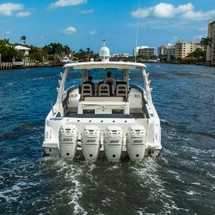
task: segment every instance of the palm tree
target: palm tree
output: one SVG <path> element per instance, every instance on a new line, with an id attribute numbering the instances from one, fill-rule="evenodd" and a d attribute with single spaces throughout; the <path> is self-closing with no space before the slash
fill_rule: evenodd
<path id="1" fill-rule="evenodd" d="M 211 47 L 213 40 L 212 38 L 206 37 L 207 38 L 202 38 L 200 42 L 200 45 L 204 47 L 204 59 L 206 62 L 207 58 L 207 53 L 206 53 L 208 46 Z"/>
<path id="2" fill-rule="evenodd" d="M 26 39 L 28 38 L 24 35 L 20 37 L 20 40 L 23 41 L 24 44 L 26 44 Z"/>
<path id="3" fill-rule="evenodd" d="M 202 38 L 200 42 L 200 45 L 205 47 L 203 48 L 206 50 L 209 45 L 211 48 L 211 45 L 213 41 L 213 39 L 208 37 L 204 38 Z"/>

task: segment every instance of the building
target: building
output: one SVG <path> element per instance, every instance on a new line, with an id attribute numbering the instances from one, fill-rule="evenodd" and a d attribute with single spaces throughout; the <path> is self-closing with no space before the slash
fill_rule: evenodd
<path id="1" fill-rule="evenodd" d="M 178 58 L 182 58 L 182 59 L 186 57 L 191 53 L 193 52 L 198 48 L 203 49 L 203 47 L 199 44 L 201 43 L 193 42 L 177 42 L 175 46 L 175 56 L 176 60 Z"/>
<path id="2" fill-rule="evenodd" d="M 19 45 L 17 45 L 16 47 L 15 45 L 15 50 L 17 50 L 20 54 L 21 52 L 21 55 L 15 58 L 14 58 L 12 63 L 14 67 L 24 67 L 29 66 L 31 62 L 30 61 L 29 56 L 29 52 L 31 49 L 27 47 Z"/>
<path id="3" fill-rule="evenodd" d="M 136 47 L 135 51 L 134 49 L 134 54 L 135 52 L 137 56 L 147 57 L 154 56 L 155 54 L 155 49 L 151 47 L 145 46 L 139 46 L 141 47 Z"/>
<path id="4" fill-rule="evenodd" d="M 208 61 L 214 63 L 215 63 L 215 20 L 209 20 L 208 23 L 208 37 L 211 38 L 212 38 L 212 42 L 210 46 L 207 46 L 206 55 L 206 61 Z"/>
<path id="5" fill-rule="evenodd" d="M 18 45 L 14 47 L 16 48 L 15 49 L 18 51 L 22 52 L 24 56 L 28 56 L 29 54 L 30 48 L 24 46 Z"/>
<path id="6" fill-rule="evenodd" d="M 173 47 L 169 47 L 167 50 L 167 62 L 174 60 L 175 56 L 175 46 L 171 46 Z"/>
<path id="7" fill-rule="evenodd" d="M 158 48 L 158 56 L 165 55 L 167 55 L 167 50 L 174 45 L 170 44 L 169 42 L 168 44 L 162 45 L 159 47 Z"/>
<path id="8" fill-rule="evenodd" d="M 158 49 L 158 54 L 159 58 L 161 56 L 166 56 L 167 61 L 171 61 L 175 56 L 175 46 L 169 43 L 168 44 L 160 46 Z"/>

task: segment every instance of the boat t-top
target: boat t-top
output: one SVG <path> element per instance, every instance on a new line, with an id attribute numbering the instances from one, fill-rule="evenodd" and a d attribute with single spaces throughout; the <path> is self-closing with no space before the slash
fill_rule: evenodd
<path id="1" fill-rule="evenodd" d="M 96 61 L 69 63 L 64 66 L 64 72 L 60 73 L 59 88 L 57 88 L 57 98 L 55 103 L 48 114 L 45 121 L 45 129 L 43 146 L 47 155 L 59 155 L 64 158 L 73 159 L 83 157 L 86 161 L 94 162 L 101 157 L 106 159 L 111 162 L 117 162 L 124 157 L 128 157 L 131 161 L 142 161 L 144 157 L 151 156 L 157 156 L 162 147 L 161 144 L 161 133 L 160 120 L 152 101 L 151 90 L 149 76 L 145 71 L 146 67 L 143 63 L 110 61 L 110 50 L 104 45 L 100 50 L 100 61 Z M 134 83 L 141 82 L 140 87 Z M 114 80 L 108 82 L 107 78 Z"/>

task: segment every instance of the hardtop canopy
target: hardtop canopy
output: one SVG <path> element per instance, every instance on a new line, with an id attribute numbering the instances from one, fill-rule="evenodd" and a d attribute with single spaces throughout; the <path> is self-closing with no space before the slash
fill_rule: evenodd
<path id="1" fill-rule="evenodd" d="M 100 62 L 85 62 L 79 63 L 81 62 L 75 63 L 69 63 L 65 65 L 64 66 L 65 69 L 94 69 L 98 68 L 103 69 L 113 68 L 126 69 L 144 69 L 146 68 L 145 64 L 132 62 L 110 62 L 112 61 L 106 62 L 102 62 L 98 61 Z"/>

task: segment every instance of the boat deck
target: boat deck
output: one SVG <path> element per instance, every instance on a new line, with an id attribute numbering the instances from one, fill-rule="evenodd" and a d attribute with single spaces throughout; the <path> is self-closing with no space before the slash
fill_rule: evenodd
<path id="1" fill-rule="evenodd" d="M 140 118 L 145 118 L 145 117 L 144 113 L 138 113 L 122 114 L 95 114 L 91 113 L 85 114 L 87 113 L 82 114 L 78 114 L 73 112 L 66 112 L 65 117 L 80 118 L 137 118 L 135 119 Z"/>
<path id="2" fill-rule="evenodd" d="M 63 103 L 64 105 L 64 111 L 65 117 L 87 118 L 133 118 L 137 119 L 140 118 L 147 118 L 147 109 L 144 102 L 142 102 L 143 97 L 139 91 L 133 89 L 132 93 L 127 95 L 127 97 L 123 96 L 87 96 L 83 97 L 77 92 L 79 91 L 68 92 L 66 97 Z M 76 94 L 76 96 L 73 95 Z"/>

